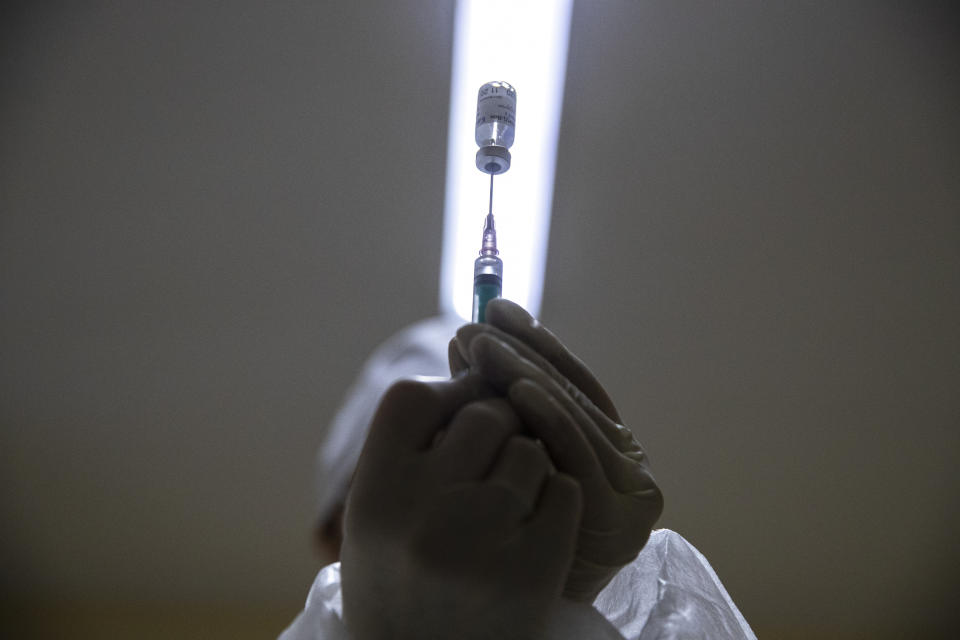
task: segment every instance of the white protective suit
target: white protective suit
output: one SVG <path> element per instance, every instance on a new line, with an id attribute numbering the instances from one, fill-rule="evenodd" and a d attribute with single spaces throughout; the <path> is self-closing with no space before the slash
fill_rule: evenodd
<path id="1" fill-rule="evenodd" d="M 555 613 L 548 637 L 552 639 L 586 639 L 671 640 L 675 639 L 748 640 L 756 638 L 705 557 L 681 536 L 671 530 L 655 530 L 637 558 L 618 573 L 591 606 L 564 601 Z M 343 503 L 379 398 L 396 379 L 412 375 L 448 377 L 447 344 L 463 321 L 453 316 L 440 316 L 417 323 L 389 339 L 372 354 L 333 422 L 326 440 L 318 453 L 319 511 L 322 521 Z M 342 621 L 339 562 L 321 569 L 310 590 L 304 610 L 278 640 L 350 640 Z"/>

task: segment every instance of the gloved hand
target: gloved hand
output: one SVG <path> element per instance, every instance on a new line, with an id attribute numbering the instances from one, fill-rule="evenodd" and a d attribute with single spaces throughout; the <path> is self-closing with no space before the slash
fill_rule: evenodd
<path id="1" fill-rule="evenodd" d="M 468 375 L 444 382 L 400 381 L 385 394 L 373 419 L 347 502 L 341 567 L 344 622 L 355 639 L 504 638 L 538 638 L 546 624 L 548 613 L 557 604 L 572 560 L 580 513 L 580 491 L 575 480 L 553 471 L 546 453 L 530 438 L 518 435 L 522 425 L 513 407 L 504 398 L 497 398 L 479 376 Z"/>
<path id="2" fill-rule="evenodd" d="M 563 596 L 578 601 L 591 602 L 619 570 L 634 559 L 643 547 L 663 509 L 663 497 L 652 476 L 645 453 L 630 430 L 620 424 L 620 417 L 606 392 L 586 366 L 549 331 L 517 305 L 503 298 L 490 301 L 485 312 L 488 324 L 468 324 L 460 329 L 450 345 L 451 370 L 456 376 L 467 369 L 482 376 L 501 393 L 507 396 L 527 428 L 543 442 L 555 467 L 577 479 L 582 490 L 583 512 L 578 534 L 574 562 L 567 577 Z"/>

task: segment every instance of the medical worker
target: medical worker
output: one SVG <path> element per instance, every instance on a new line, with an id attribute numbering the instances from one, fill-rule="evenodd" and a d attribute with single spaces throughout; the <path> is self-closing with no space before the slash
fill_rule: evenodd
<path id="1" fill-rule="evenodd" d="M 322 638 L 750 638 L 754 636 L 705 559 L 679 535 L 666 530 L 651 532 L 664 504 L 642 448 L 630 430 L 624 427 L 611 399 L 586 366 L 522 308 L 505 300 L 495 300 L 487 307 L 487 324 L 456 327 L 454 318 L 438 318 L 418 324 L 390 340 L 374 354 L 337 417 L 318 461 L 322 481 L 320 544 L 330 560 L 341 560 L 322 569 L 311 590 L 305 609 L 281 639 Z M 447 359 L 453 378 L 394 380 L 407 376 L 438 376 Z"/>

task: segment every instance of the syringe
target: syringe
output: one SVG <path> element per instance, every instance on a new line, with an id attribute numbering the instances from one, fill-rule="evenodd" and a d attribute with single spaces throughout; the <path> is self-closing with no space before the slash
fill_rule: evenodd
<path id="1" fill-rule="evenodd" d="M 480 147 L 476 156 L 476 166 L 482 171 L 490 175 L 490 189 L 488 213 L 485 219 L 480 254 L 474 264 L 474 293 L 472 317 L 474 322 L 485 322 L 485 306 L 491 300 L 501 296 L 503 263 L 498 254 L 492 206 L 494 175 L 507 171 L 510 167 L 511 157 L 508 150 L 514 140 L 516 104 L 516 90 L 506 82 L 490 82 L 483 85 L 478 92 L 478 102 L 475 132 L 475 140 Z"/>

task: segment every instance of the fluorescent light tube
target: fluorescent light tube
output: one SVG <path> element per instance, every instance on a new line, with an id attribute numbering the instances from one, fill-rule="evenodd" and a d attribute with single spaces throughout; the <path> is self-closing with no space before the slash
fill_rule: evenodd
<path id="1" fill-rule="evenodd" d="M 536 316 L 541 304 L 552 198 L 557 144 L 562 105 L 572 0 L 458 0 L 454 34 L 440 302 L 441 309 L 470 320 L 473 290 L 473 263 L 479 252 L 483 224 L 488 202 L 489 176 L 476 168 L 474 130 L 478 88 L 488 81 L 503 80 L 517 89 L 516 140 L 510 150 L 513 159 L 510 170 L 494 178 L 494 211 L 500 255 L 504 262 L 503 296 L 518 302 Z"/>

